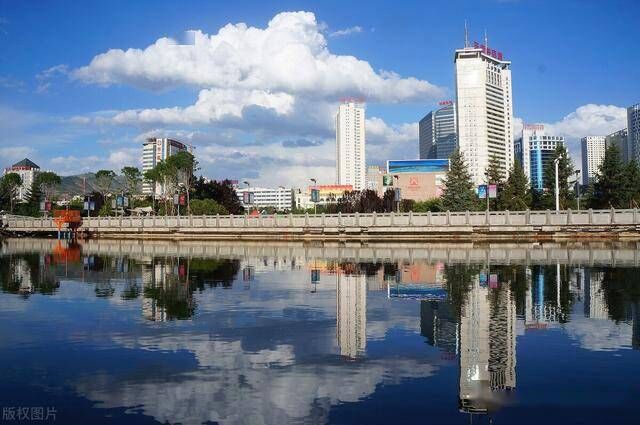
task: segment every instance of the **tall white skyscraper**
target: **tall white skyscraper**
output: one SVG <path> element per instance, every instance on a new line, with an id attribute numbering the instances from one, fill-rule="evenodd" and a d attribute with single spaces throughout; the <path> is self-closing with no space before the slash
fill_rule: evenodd
<path id="1" fill-rule="evenodd" d="M 355 190 L 362 190 L 366 188 L 365 133 L 365 112 L 364 108 L 361 104 L 349 101 L 340 105 L 336 117 L 336 183 L 340 185 L 352 185 Z"/>
<path id="2" fill-rule="evenodd" d="M 581 139 L 582 163 L 582 176 L 583 184 L 588 184 L 593 181 L 604 158 L 606 149 L 606 136 L 588 136 Z"/>
<path id="3" fill-rule="evenodd" d="M 472 48 L 467 44 L 464 48 L 455 50 L 457 124 L 458 134 L 458 146 L 475 184 L 485 183 L 485 172 L 492 156 L 498 159 L 506 177 L 513 164 L 513 121 L 512 88 L 510 62 L 503 59 L 502 53 L 488 47 L 486 40 L 484 45 L 475 42 Z"/>
<path id="4" fill-rule="evenodd" d="M 630 157 L 640 163 L 640 103 L 627 107 L 627 134 L 628 140 L 627 144 Z"/>
<path id="5" fill-rule="evenodd" d="M 143 173 L 154 168 L 159 163 L 165 160 L 172 155 L 184 150 L 192 151 L 192 147 L 186 145 L 176 140 L 165 138 L 149 138 L 143 143 L 142 164 L 142 171 Z M 142 188 L 143 194 L 148 195 L 153 194 L 153 184 L 145 182 Z M 161 182 L 156 184 L 155 191 L 156 195 L 160 196 L 164 196 L 165 189 Z"/>

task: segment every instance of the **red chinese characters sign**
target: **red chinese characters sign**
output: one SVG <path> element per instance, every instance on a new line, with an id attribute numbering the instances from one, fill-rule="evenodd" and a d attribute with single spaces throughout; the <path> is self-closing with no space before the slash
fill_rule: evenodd
<path id="1" fill-rule="evenodd" d="M 483 44 L 481 44 L 476 41 L 474 41 L 474 43 L 473 47 L 476 49 L 481 49 L 485 54 L 494 58 L 501 61 L 503 60 L 503 54 L 502 52 L 491 49 Z"/>

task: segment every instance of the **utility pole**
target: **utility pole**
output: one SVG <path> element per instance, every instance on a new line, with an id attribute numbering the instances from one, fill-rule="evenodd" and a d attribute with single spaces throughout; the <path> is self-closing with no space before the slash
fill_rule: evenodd
<path id="1" fill-rule="evenodd" d="M 560 157 L 559 157 L 554 160 L 555 174 L 555 195 L 556 211 L 560 210 L 559 189 L 559 165 Z"/>
<path id="2" fill-rule="evenodd" d="M 315 178 L 311 178 L 310 180 L 314 185 L 315 189 L 317 190 L 317 180 Z M 317 213 L 317 202 L 314 201 L 314 215 L 318 214 Z M 326 209 L 325 210 L 326 212 Z"/>
<path id="3" fill-rule="evenodd" d="M 577 206 L 578 212 L 580 209 L 580 182 L 579 180 L 580 170 L 576 170 L 575 172 L 576 178 L 576 188 Z"/>
<path id="4" fill-rule="evenodd" d="M 489 190 L 490 182 L 489 177 L 489 173 L 485 171 L 486 181 L 486 189 L 485 193 L 486 203 L 486 210 L 487 212 L 490 211 L 490 203 Z M 486 29 L 485 32 L 486 34 Z"/>

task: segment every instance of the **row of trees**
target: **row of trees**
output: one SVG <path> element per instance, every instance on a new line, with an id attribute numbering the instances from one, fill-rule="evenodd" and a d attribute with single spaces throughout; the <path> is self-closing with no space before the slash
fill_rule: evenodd
<path id="1" fill-rule="evenodd" d="M 0 180 L 0 209 L 9 211 L 15 214 L 36 216 L 40 214 L 40 202 L 44 200 L 51 200 L 54 198 L 56 189 L 61 183 L 61 178 L 53 172 L 45 171 L 37 174 L 31 187 L 25 197 L 27 202 L 18 203 L 18 190 L 23 184 L 22 178 L 16 173 L 6 173 Z"/>
<path id="2" fill-rule="evenodd" d="M 485 174 L 489 183 L 497 185 L 497 198 L 490 200 L 490 208 L 494 210 L 509 210 L 513 211 L 531 209 L 555 209 L 555 168 L 552 160 L 544 171 L 542 189 L 531 188 L 522 166 L 517 160 L 506 178 L 497 158 L 493 156 L 490 160 Z M 445 187 L 440 202 L 442 209 L 451 211 L 480 210 L 487 209 L 486 199 L 478 199 L 475 187 L 461 153 L 456 150 L 450 158 L 450 168 L 444 183 Z M 576 207 L 576 196 L 569 179 L 575 175 L 573 164 L 564 146 L 558 146 L 553 159 L 558 158 L 560 206 L 563 209 Z"/>

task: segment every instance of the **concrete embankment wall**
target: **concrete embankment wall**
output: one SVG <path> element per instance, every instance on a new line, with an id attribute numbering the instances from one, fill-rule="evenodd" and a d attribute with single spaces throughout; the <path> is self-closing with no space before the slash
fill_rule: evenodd
<path id="1" fill-rule="evenodd" d="M 79 237 L 164 239 L 271 240 L 371 241 L 478 240 L 514 241 L 535 240 L 619 239 L 640 240 L 640 210 L 592 210 L 568 211 L 476 212 L 440 213 L 301 215 L 230 216 L 134 217 L 105 217 L 85 218 L 79 232 Z M 55 224 L 50 218 L 6 217 L 7 231 L 16 235 L 41 235 L 58 233 Z"/>

